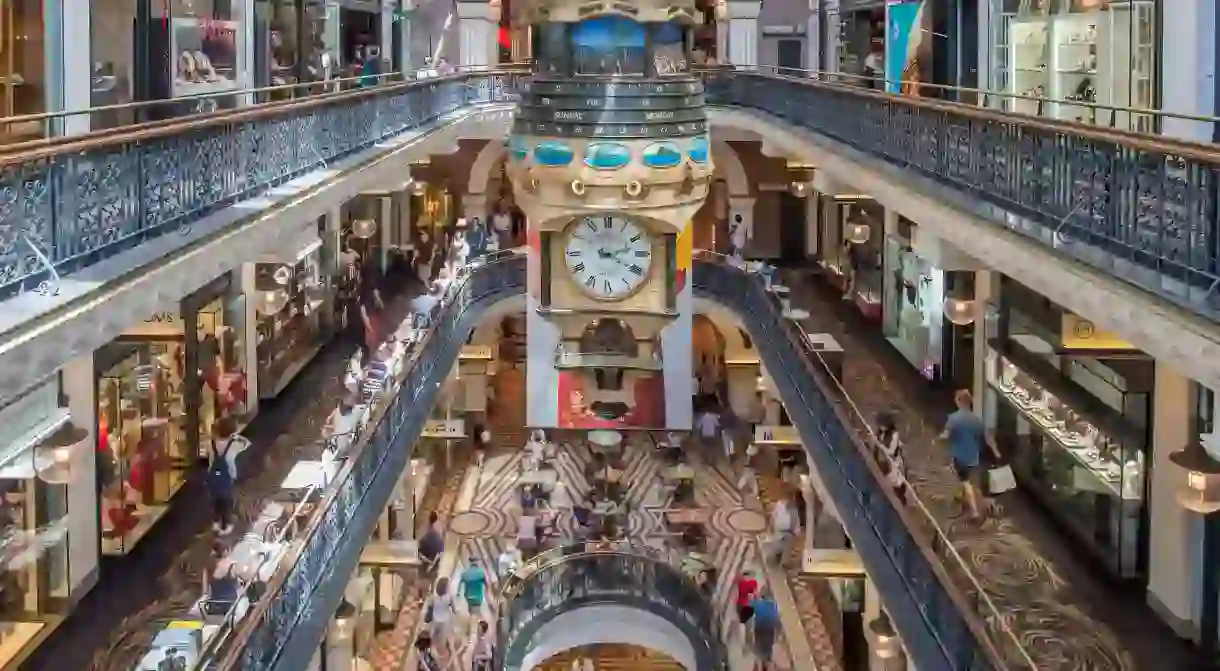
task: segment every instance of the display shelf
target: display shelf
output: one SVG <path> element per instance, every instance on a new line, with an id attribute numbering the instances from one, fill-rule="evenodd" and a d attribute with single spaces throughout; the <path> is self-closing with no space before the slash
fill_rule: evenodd
<path id="1" fill-rule="evenodd" d="M 1020 412 L 1022 416 L 1056 444 L 1099 483 L 1106 492 L 1117 498 L 1127 501 L 1142 501 L 1144 465 L 1142 452 L 1125 446 L 1117 439 L 1104 431 L 1076 410 L 1006 358 L 992 350 L 988 352 L 986 367 L 988 384 L 1003 398 Z"/>

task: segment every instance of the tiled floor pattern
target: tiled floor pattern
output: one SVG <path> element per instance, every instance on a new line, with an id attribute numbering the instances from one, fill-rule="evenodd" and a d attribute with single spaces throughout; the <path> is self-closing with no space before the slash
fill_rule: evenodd
<path id="1" fill-rule="evenodd" d="M 928 388 L 915 369 L 899 357 L 879 335 L 877 324 L 866 324 L 813 280 L 788 274 L 784 283 L 791 287 L 793 304 L 809 311 L 811 317 L 802 324 L 808 332 L 830 332 L 845 349 L 844 387 L 867 419 L 882 410 L 894 411 L 903 435 L 911 481 L 920 498 L 928 506 L 1040 669 L 1122 671 L 1196 668 L 1182 645 L 1138 603 L 1131 607 L 1113 596 L 1116 589 L 1103 583 L 1071 550 L 1058 550 L 1053 560 L 1037 536 L 1057 538 L 1059 532 L 1047 531 L 1041 515 L 1034 510 L 1018 518 L 1006 508 L 1029 505 L 1009 497 L 993 501 L 990 517 L 982 525 L 968 521 L 955 497 L 956 484 L 945 447 L 935 441 L 949 409 L 943 395 Z M 1107 624 L 1120 621 L 1126 630 L 1121 637 Z M 1144 615 L 1129 613 L 1142 608 Z"/>
<path id="2" fill-rule="evenodd" d="M 714 511 L 708 527 L 710 552 L 720 573 L 713 599 L 714 606 L 722 616 L 722 630 L 728 632 L 730 645 L 741 646 L 740 631 L 736 626 L 733 581 L 746 568 L 760 566 L 756 528 L 765 522 L 755 510 L 749 509 L 726 474 L 696 463 L 696 496 L 698 504 Z M 503 549 L 516 535 L 515 521 L 520 509 L 516 481 L 524 460 L 523 451 L 488 458 L 471 513 L 480 519 L 468 527 L 474 532 L 464 540 L 464 557 L 477 556 L 484 567 L 491 567 Z M 628 446 L 625 454 L 626 468 L 623 482 L 627 483 L 628 536 L 637 542 L 660 546 L 668 541 L 661 515 L 670 501 L 659 498 L 662 462 L 649 443 Z M 583 473 L 593 458 L 584 445 L 568 445 L 560 449 L 555 464 L 562 486 L 573 496 L 583 496 L 590 488 Z M 576 524 L 570 513 L 561 512 L 557 525 L 562 535 L 572 537 Z M 777 649 L 777 661 L 781 669 L 791 668 L 781 644 Z"/>

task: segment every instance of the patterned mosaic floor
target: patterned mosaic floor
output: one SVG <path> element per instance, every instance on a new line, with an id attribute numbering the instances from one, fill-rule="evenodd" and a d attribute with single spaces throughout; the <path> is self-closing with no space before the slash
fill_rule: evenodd
<path id="1" fill-rule="evenodd" d="M 865 323 L 842 302 L 807 280 L 790 279 L 785 282 L 792 288 L 793 303 L 814 315 L 803 324 L 809 332 L 830 332 L 845 349 L 844 386 L 866 418 L 884 409 L 896 412 L 906 447 L 907 460 L 914 488 L 948 534 L 1039 668 L 1090 671 L 1123 671 L 1197 668 L 1188 649 L 1139 602 L 1139 596 L 1121 596 L 1074 556 L 1070 548 L 1052 548 L 1041 539 L 1058 536 L 1018 497 L 993 501 L 992 515 L 981 525 L 969 521 L 954 498 L 956 483 L 945 448 L 935 442 L 949 406 L 880 336 L 877 325 Z"/>
<path id="2" fill-rule="evenodd" d="M 727 626 L 735 620 L 732 585 L 734 578 L 747 568 L 759 567 L 758 536 L 766 524 L 766 518 L 755 508 L 748 507 L 727 477 L 718 470 L 696 464 L 696 502 L 714 511 L 708 524 L 709 552 L 720 572 L 712 601 L 722 618 L 735 653 L 741 646 L 739 629 Z M 464 536 L 463 556 L 477 556 L 483 566 L 494 566 L 496 558 L 516 534 L 516 518 L 520 509 L 515 484 L 525 454 L 518 452 L 488 458 L 471 510 L 454 518 L 449 529 Z M 649 447 L 633 446 L 627 449 L 624 482 L 630 483 L 625 499 L 630 510 L 627 523 L 628 536 L 636 542 L 657 545 L 667 542 L 661 512 L 671 503 L 658 497 L 660 475 L 664 467 Z M 575 495 L 581 496 L 590 490 L 583 471 L 593 458 L 584 446 L 570 446 L 560 450 L 556 463 L 560 483 Z M 576 524 L 570 513 L 560 513 L 557 526 L 563 535 L 572 536 Z M 780 669 L 791 669 L 784 646 L 777 646 L 777 661 Z"/>

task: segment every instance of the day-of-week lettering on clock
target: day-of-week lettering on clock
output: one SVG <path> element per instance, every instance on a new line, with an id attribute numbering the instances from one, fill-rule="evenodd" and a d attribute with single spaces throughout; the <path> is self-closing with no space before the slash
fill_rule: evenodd
<path id="1" fill-rule="evenodd" d="M 576 111 L 557 111 L 554 115 L 555 120 L 560 121 L 579 121 L 583 120 L 584 113 Z"/>
<path id="2" fill-rule="evenodd" d="M 649 121 L 669 120 L 675 118 L 675 112 L 671 111 L 663 111 L 659 112 L 645 112 L 645 119 Z"/>

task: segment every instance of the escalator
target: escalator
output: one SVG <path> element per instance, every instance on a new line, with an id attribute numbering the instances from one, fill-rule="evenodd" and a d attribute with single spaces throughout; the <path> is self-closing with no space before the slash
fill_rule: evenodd
<path id="1" fill-rule="evenodd" d="M 697 296 L 720 304 L 737 314 L 753 339 L 808 450 L 812 466 L 818 470 L 915 666 L 920 669 L 975 670 L 1006 668 L 1005 659 L 1012 651 L 999 649 L 986 625 L 967 600 L 977 597 L 958 586 L 885 485 L 878 469 L 811 363 L 811 357 L 794 327 L 782 318 L 777 302 L 756 279 L 733 267 L 703 260 L 694 263 L 693 284 Z M 462 346 L 491 306 L 525 291 L 525 257 L 508 253 L 474 268 L 442 310 L 436 324 L 416 353 L 400 391 L 383 408 L 368 443 L 359 448 L 336 480 L 340 484 L 321 505 L 303 538 L 295 563 L 286 564 L 269 583 L 265 595 L 231 633 L 216 636 L 205 657 L 209 669 L 301 669 L 308 664 L 342 596 L 342 591 L 405 463 L 430 409 Z"/>
<path id="2" fill-rule="evenodd" d="M 729 671 L 729 660 L 714 608 L 708 596 L 661 552 L 649 547 L 620 543 L 604 544 L 580 543 L 558 548 L 534 558 L 505 583 L 499 619 L 495 668 L 505 671 L 528 671 L 559 654 L 585 647 L 604 647 L 608 657 L 630 644 L 658 653 L 644 657 L 657 663 L 651 668 L 664 669 L 669 659 L 681 667 L 701 671 Z"/>

